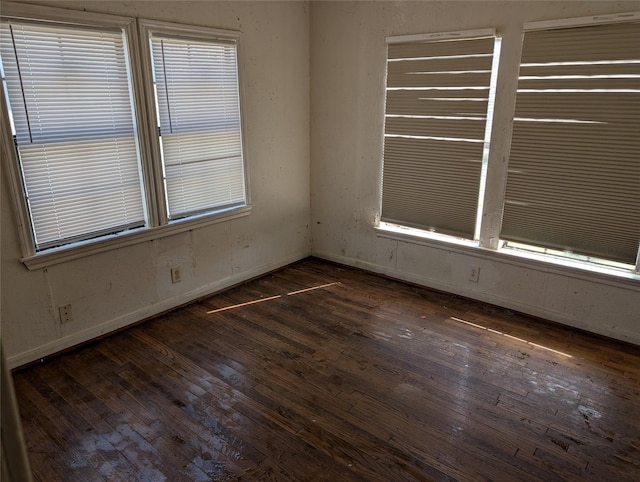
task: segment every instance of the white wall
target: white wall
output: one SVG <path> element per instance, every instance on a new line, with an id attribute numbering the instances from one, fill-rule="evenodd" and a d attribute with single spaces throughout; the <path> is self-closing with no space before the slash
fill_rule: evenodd
<path id="1" fill-rule="evenodd" d="M 472 2 L 313 2 L 311 12 L 311 88 L 312 230 L 314 255 L 507 307 L 616 338 L 640 344 L 640 281 L 621 280 L 514 258 L 478 248 L 464 248 L 435 243 L 420 244 L 406 240 L 378 237 L 373 227 L 379 210 L 380 170 L 382 154 L 386 36 L 465 30 L 494 27 L 503 36 L 502 71 L 517 75 L 523 22 L 640 10 L 640 2 Z M 504 150 L 508 143 L 515 88 L 514 81 L 499 85 L 492 149 Z M 471 265 L 481 267 L 479 283 L 468 282 L 468 272 Z"/>
<path id="2" fill-rule="evenodd" d="M 2 181 L 2 301 L 2 340 L 10 365 L 14 367 L 55 352 L 299 259 L 310 254 L 309 129 L 309 11 L 307 3 L 283 2 L 95 2 L 91 1 L 53 2 L 29 2 L 74 9 L 240 30 L 244 90 L 243 107 L 246 148 L 253 208 L 249 216 L 180 234 L 103 253 L 29 272 L 19 259 L 21 253 L 6 177 Z M 59 324 L 57 306 L 72 304 L 73 321 L 63 325 Z M 171 284 L 170 266 L 182 265 L 183 282 Z"/>
<path id="3" fill-rule="evenodd" d="M 246 146 L 254 211 L 247 217 L 33 271 L 21 264 L 15 221 L 5 179 L 1 181 L 2 339 L 11 367 L 26 363 L 296 260 L 311 254 L 310 223 L 315 255 L 509 307 L 640 344 L 640 294 L 638 285 L 520 261 L 475 250 L 455 249 L 448 245 L 428 246 L 376 236 L 373 226 L 378 211 L 385 66 L 385 37 L 391 35 L 495 27 L 512 39 L 520 35 L 521 22 L 595 14 L 640 10 L 640 2 L 441 2 L 312 2 L 150 2 L 38 1 L 29 2 L 69 8 L 241 30 Z M 58 321 L 57 307 L 71 302 L 75 321 L 62 325 Z M 171 285 L 169 267 L 181 264 L 184 282 Z M 479 284 L 466 280 L 470 263 L 482 267 Z M 517 60 L 517 51 L 507 51 L 503 57 L 506 67 Z M 497 132 L 509 127 L 503 123 L 495 126 Z M 309 92 L 309 61 L 313 81 Z M 507 118 L 508 98 L 501 116 Z"/>

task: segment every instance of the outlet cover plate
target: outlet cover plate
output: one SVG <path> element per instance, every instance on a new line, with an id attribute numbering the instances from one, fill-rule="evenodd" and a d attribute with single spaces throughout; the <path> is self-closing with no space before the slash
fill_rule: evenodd
<path id="1" fill-rule="evenodd" d="M 61 306 L 57 309 L 59 310 L 60 322 L 64 324 L 65 323 L 71 322 L 73 320 L 71 303 L 66 305 Z"/>

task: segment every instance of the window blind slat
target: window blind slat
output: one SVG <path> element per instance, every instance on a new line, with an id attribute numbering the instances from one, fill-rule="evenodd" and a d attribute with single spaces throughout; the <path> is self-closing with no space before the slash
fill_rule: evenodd
<path id="1" fill-rule="evenodd" d="M 453 91 L 393 90 L 387 91 L 386 112 L 389 115 L 445 115 L 452 114 L 478 116 L 477 115 L 486 115 L 488 102 L 488 89 L 484 91 L 465 90 Z"/>
<path id="2" fill-rule="evenodd" d="M 119 30 L 81 28 L 8 19 L 1 24 L 2 59 L 21 166 L 37 251 L 73 240 L 78 240 L 145 224 L 137 144 L 123 31 Z"/>
<path id="3" fill-rule="evenodd" d="M 435 41 L 423 41 L 388 44 L 388 60 L 414 58 L 424 58 L 460 56 L 481 55 L 488 57 L 492 57 L 494 46 L 494 38 L 473 38 L 469 39 L 462 39 Z"/>
<path id="4" fill-rule="evenodd" d="M 388 73 L 394 74 L 411 73 L 415 75 L 449 72 L 488 71 L 492 69 L 492 60 L 491 56 L 474 57 L 475 56 L 463 56 L 459 57 L 436 57 L 427 59 L 413 60 L 399 59 L 389 62 L 388 69 Z"/>
<path id="5" fill-rule="evenodd" d="M 545 31 L 526 32 L 523 48 L 521 77 L 519 82 L 506 190 L 502 239 L 635 264 L 640 236 L 640 134 L 640 23 L 630 23 L 569 28 Z"/>
<path id="6" fill-rule="evenodd" d="M 604 76 L 603 78 L 575 78 L 567 77 L 563 79 L 556 79 L 552 82 L 546 79 L 535 79 L 531 80 L 521 78 L 518 85 L 521 90 L 529 89 L 542 90 L 587 90 L 610 89 L 627 90 L 637 88 L 640 77 L 630 78 L 613 78 Z"/>
<path id="7" fill-rule="evenodd" d="M 165 165 L 168 166 L 185 163 L 205 162 L 210 159 L 215 159 L 231 157 L 241 157 L 241 145 L 240 132 L 237 130 L 230 130 L 226 131 L 210 133 L 172 134 L 168 134 L 163 137 L 164 154 L 166 157 Z"/>
<path id="8" fill-rule="evenodd" d="M 564 146 L 568 150 L 575 146 L 578 150 L 583 143 L 599 145 L 635 145 L 633 134 L 638 132 L 640 121 L 632 118 L 618 122 L 603 123 L 593 121 L 586 115 L 572 122 L 557 122 L 552 111 L 548 112 L 546 117 L 540 117 L 533 121 L 517 121 L 522 118 L 516 110 L 516 120 L 514 124 L 513 134 L 519 138 L 514 142 L 517 146 L 520 141 L 534 143 L 544 138 Z M 543 149 L 546 147 L 541 145 L 538 149 Z M 620 149 L 624 154 L 627 149 Z M 636 103 L 640 106 L 640 102 Z"/>
<path id="9" fill-rule="evenodd" d="M 479 73 L 470 72 L 466 73 L 433 73 L 429 75 L 421 75 L 410 73 L 389 73 L 387 79 L 387 84 L 388 88 L 401 87 L 417 88 L 424 87 L 439 87 L 443 86 L 463 88 L 488 86 L 490 81 L 491 71 Z"/>
<path id="10" fill-rule="evenodd" d="M 578 93 L 564 91 L 566 92 L 536 92 L 532 93 L 518 92 L 518 116 L 524 118 L 543 118 L 553 112 L 555 119 L 576 119 L 601 122 L 618 122 L 626 118 L 638 118 L 637 108 L 634 102 L 629 103 L 630 96 L 628 92 L 624 93 L 606 92 L 602 93 L 594 92 Z M 560 104 L 563 109 L 556 109 Z M 596 105 L 597 109 L 592 108 Z"/>
<path id="11" fill-rule="evenodd" d="M 467 118 L 460 116 L 452 116 L 449 118 L 419 118 L 389 117 L 386 118 L 385 133 L 388 134 L 443 137 L 463 138 L 483 141 L 486 121 L 485 117 Z"/>
<path id="12" fill-rule="evenodd" d="M 604 75 L 608 76 L 623 75 L 638 75 L 640 71 L 640 63 L 605 63 L 595 64 L 588 62 L 576 62 L 576 65 L 568 64 L 562 65 L 561 71 L 558 73 L 558 66 L 554 65 L 522 65 L 520 68 L 520 76 L 537 76 L 548 77 L 559 74 L 566 76 L 583 76 Z"/>

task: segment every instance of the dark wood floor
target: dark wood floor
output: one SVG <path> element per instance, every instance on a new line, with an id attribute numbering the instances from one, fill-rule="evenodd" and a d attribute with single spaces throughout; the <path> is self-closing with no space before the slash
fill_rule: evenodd
<path id="1" fill-rule="evenodd" d="M 640 348 L 612 342 L 471 301 L 422 289 L 310 258 L 285 269 L 15 374 L 15 382 L 31 464 L 37 481 L 85 481 L 316 480 L 344 481 L 459 480 L 563 480 L 640 481 Z"/>

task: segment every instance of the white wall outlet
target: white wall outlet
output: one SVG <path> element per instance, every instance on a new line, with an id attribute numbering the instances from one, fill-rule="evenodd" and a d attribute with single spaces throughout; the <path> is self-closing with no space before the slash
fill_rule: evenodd
<path id="1" fill-rule="evenodd" d="M 478 282 L 479 280 L 480 267 L 478 266 L 471 266 L 469 271 L 469 275 L 468 280 L 474 282 Z"/>
<path id="2" fill-rule="evenodd" d="M 178 283 L 182 281 L 182 275 L 181 268 L 180 266 L 176 266 L 171 268 L 171 279 L 173 284 Z"/>
<path id="3" fill-rule="evenodd" d="M 59 310 L 60 322 L 64 324 L 65 323 L 71 322 L 73 320 L 72 311 L 72 307 L 70 303 L 66 305 L 61 306 L 57 309 Z"/>

